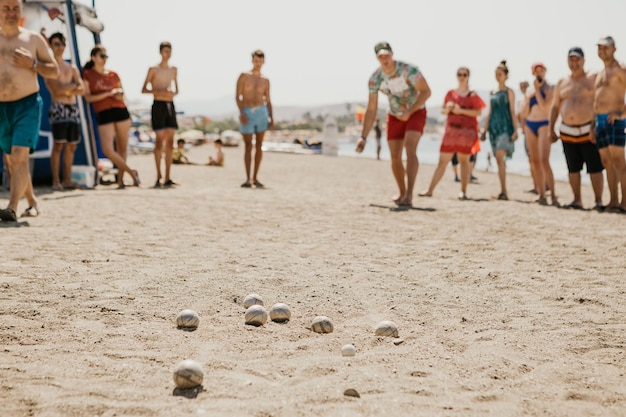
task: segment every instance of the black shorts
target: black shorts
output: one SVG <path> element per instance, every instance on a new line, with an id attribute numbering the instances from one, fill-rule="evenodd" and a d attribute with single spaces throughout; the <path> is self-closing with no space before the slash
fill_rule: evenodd
<path id="1" fill-rule="evenodd" d="M 178 129 L 178 126 L 176 116 L 176 111 L 173 102 L 161 101 L 154 101 L 152 108 L 152 127 L 155 131 L 159 130 L 168 129 Z"/>
<path id="2" fill-rule="evenodd" d="M 458 159 L 457 154 L 455 151 L 451 160 L 452 165 L 454 166 L 458 165 Z M 476 154 L 471 154 L 469 160 L 470 163 L 474 163 L 476 160 Z"/>
<path id="3" fill-rule="evenodd" d="M 584 163 L 587 167 L 587 173 L 595 173 L 602 172 L 604 168 L 596 145 L 590 142 L 578 143 L 569 143 L 562 140 L 563 148 L 569 172 L 572 173 L 581 172 Z"/>
<path id="4" fill-rule="evenodd" d="M 118 122 L 124 121 L 131 118 L 127 108 L 112 108 L 100 112 L 96 114 L 97 121 L 99 125 L 101 125 Z"/>
<path id="5" fill-rule="evenodd" d="M 63 143 L 77 143 L 79 140 L 79 124 L 72 122 L 59 122 L 51 125 L 54 142 Z"/>

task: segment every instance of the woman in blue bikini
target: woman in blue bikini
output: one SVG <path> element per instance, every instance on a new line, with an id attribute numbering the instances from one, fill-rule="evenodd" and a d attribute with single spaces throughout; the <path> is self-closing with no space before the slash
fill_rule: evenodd
<path id="1" fill-rule="evenodd" d="M 533 90 L 527 97 L 527 103 L 525 111 L 525 118 L 526 122 L 524 128 L 529 151 L 529 158 L 532 169 L 534 183 L 539 195 L 537 202 L 542 205 L 547 205 L 546 190 L 546 184 L 551 192 L 552 206 L 559 206 L 555 191 L 554 176 L 549 161 L 550 152 L 552 143 L 552 135 L 549 131 L 549 113 L 553 97 L 554 87 L 545 80 L 546 68 L 543 63 L 536 63 L 531 66 L 532 73 L 535 77 Z"/>

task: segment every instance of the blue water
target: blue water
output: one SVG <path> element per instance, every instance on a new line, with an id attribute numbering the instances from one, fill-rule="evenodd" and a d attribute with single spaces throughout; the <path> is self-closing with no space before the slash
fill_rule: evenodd
<path id="1" fill-rule="evenodd" d="M 439 150 L 442 137 L 426 133 L 422 137 L 418 146 L 417 154 L 421 163 L 437 165 L 439 159 Z M 507 161 L 507 172 L 530 177 L 530 170 L 527 156 L 524 149 L 524 142 L 520 139 L 515 145 L 515 151 L 512 158 Z M 376 142 L 373 137 L 368 139 L 366 147 L 361 154 L 355 153 L 356 139 L 340 139 L 338 154 L 342 156 L 376 158 Z M 552 145 L 550 161 L 555 180 L 568 181 L 568 172 L 561 141 Z M 485 171 L 488 165 L 487 155 L 491 152 L 491 147 L 488 141 L 481 143 L 481 150 L 478 155 L 475 168 L 476 172 Z M 390 159 L 389 149 L 387 145 L 387 141 L 382 139 L 381 159 L 386 160 Z M 497 172 L 496 159 L 492 157 L 490 172 Z M 589 179 L 583 170 L 582 181 L 587 184 Z"/>

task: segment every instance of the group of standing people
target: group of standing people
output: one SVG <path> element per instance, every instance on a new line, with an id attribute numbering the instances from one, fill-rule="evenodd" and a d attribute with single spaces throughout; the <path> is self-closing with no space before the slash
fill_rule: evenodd
<path id="1" fill-rule="evenodd" d="M 564 147 L 574 199 L 567 207 L 582 208 L 580 171 L 585 163 L 591 177 L 596 209 L 602 210 L 603 169 L 606 169 L 610 200 L 605 210 L 626 213 L 626 165 L 624 153 L 626 121 L 624 100 L 626 92 L 626 68 L 615 59 L 615 41 L 609 36 L 598 41 L 598 54 L 605 67 L 595 75 L 584 71 L 584 53 L 580 47 L 570 48 L 567 58 L 571 74 L 553 86 L 546 81 L 546 66 L 540 62 L 532 65 L 533 87 L 516 110 L 515 92 L 506 85 L 509 71 L 505 60 L 496 67 L 495 76 L 498 86 L 489 94 L 490 108 L 481 134 L 478 118 L 487 104 L 469 86 L 470 70 L 466 66 L 457 69 L 457 88 L 447 91 L 441 111 L 448 118 L 440 150 L 440 159 L 429 186 L 420 196 L 431 197 L 448 164 L 456 154 L 460 167 L 461 199 L 465 201 L 471 176 L 471 156 L 480 151 L 480 141 L 488 138 L 497 163 L 500 186 L 499 200 L 508 200 L 506 181 L 506 159 L 512 155 L 520 127 L 524 134 L 538 204 L 547 205 L 546 189 L 551 192 L 551 205 L 559 206 L 549 159 L 551 144 L 560 138 Z M 71 170 L 74 154 L 80 135 L 77 96 L 83 96 L 94 108 L 102 152 L 118 169 L 118 188 L 125 188 L 124 175 L 128 174 L 137 187 L 140 183 L 138 172 L 127 164 L 127 149 L 131 118 L 125 103 L 121 80 L 117 73 L 107 68 L 107 51 L 101 44 L 94 47 L 81 75 L 75 66 L 64 61 L 65 36 L 57 32 L 48 39 L 20 26 L 22 4 L 20 0 L 0 0 L 2 10 L 0 22 L 0 70 L 6 75 L 0 94 L 0 147 L 4 153 L 11 188 L 8 207 L 0 209 L 0 221 L 15 221 L 18 202 L 24 196 L 29 204 L 22 216 L 39 215 L 27 161 L 37 145 L 42 107 L 37 74 L 44 78 L 52 99 L 48 113 L 54 138 L 51 163 L 54 190 L 72 189 Z M 418 167 L 417 147 L 426 123 L 426 102 L 432 94 L 429 85 L 417 66 L 395 59 L 390 43 L 380 42 L 373 48 L 380 65 L 368 80 L 369 98 L 357 151 L 362 152 L 371 128 L 376 129 L 377 155 L 379 159 L 381 130 L 377 117 L 379 91 L 388 96 L 387 138 L 391 157 L 391 169 L 399 191 L 393 200 L 398 206 L 412 206 Z M 240 129 L 245 143 L 244 158 L 246 177 L 243 188 L 264 188 L 258 177 L 265 131 L 274 127 L 269 80 L 260 72 L 266 58 L 262 50 L 252 52 L 252 71 L 240 73 L 236 87 L 236 102 L 240 112 Z M 171 176 L 174 133 L 178 127 L 173 99 L 179 93 L 176 67 L 169 66 L 173 45 L 164 41 L 158 46 L 162 61 L 149 69 L 141 93 L 153 94 L 152 125 L 156 133 L 155 158 L 157 178 L 155 187 L 178 185 Z M 558 117 L 562 120 L 557 135 L 555 128 Z M 63 151 L 62 180 L 59 176 Z M 252 166 L 252 147 L 256 150 Z M 406 151 L 406 166 L 401 158 Z M 164 173 L 160 168 L 165 159 Z"/>
<path id="2" fill-rule="evenodd" d="M 615 59 L 615 41 L 609 35 L 598 42 L 598 54 L 605 67 L 595 75 L 584 71 L 584 54 L 581 48 L 573 47 L 568 52 L 567 59 L 571 74 L 553 86 L 546 81 L 547 66 L 539 62 L 530 66 L 534 78 L 531 90 L 527 93 L 528 83 L 520 84 L 524 96 L 516 105 L 515 92 L 506 84 L 510 70 L 504 60 L 495 68 L 495 76 L 498 86 L 489 95 L 489 111 L 481 130 L 478 119 L 487 104 L 469 87 L 470 70 L 466 66 L 457 69 L 457 87 L 447 92 L 441 112 L 448 117 L 440 149 L 440 159 L 427 190 L 418 194 L 424 197 L 430 197 L 444 174 L 447 165 L 456 153 L 461 168 L 459 200 L 467 199 L 467 187 L 471 177 L 471 156 L 480 150 L 480 142 L 488 139 L 497 162 L 500 191 L 494 199 L 509 200 L 506 182 L 506 160 L 512 156 L 520 130 L 524 133 L 537 203 L 548 205 L 546 190 L 550 190 L 551 205 L 560 206 L 555 189 L 555 182 L 549 161 L 551 145 L 558 140 L 562 139 L 574 200 L 566 207 L 577 209 L 583 208 L 581 193 L 581 170 L 585 164 L 590 175 L 595 199 L 594 209 L 626 213 L 626 165 L 624 153 L 626 114 L 624 100 L 626 96 L 626 68 Z M 426 116 L 425 103 L 431 93 L 424 76 L 416 66 L 394 59 L 391 47 L 386 41 L 376 44 L 374 50 L 380 65 L 369 79 L 369 100 L 363 123 L 361 139 L 357 142 L 356 151 L 362 152 L 376 116 L 379 91 L 388 96 L 389 106 L 387 138 L 391 155 L 391 168 L 400 193 L 393 201 L 400 206 L 411 206 L 414 186 L 418 167 L 416 148 L 423 131 Z M 602 204 L 603 169 L 606 169 L 610 198 L 607 207 Z M 554 129 L 559 116 L 561 120 L 558 135 Z M 407 157 L 405 169 L 402 159 L 403 148 Z"/>

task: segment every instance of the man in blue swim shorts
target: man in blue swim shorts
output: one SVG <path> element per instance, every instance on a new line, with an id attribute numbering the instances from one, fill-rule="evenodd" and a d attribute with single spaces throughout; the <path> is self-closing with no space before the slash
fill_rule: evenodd
<path id="1" fill-rule="evenodd" d="M 25 196 L 30 204 L 24 215 L 38 214 L 37 205 L 33 192 L 29 166 L 29 154 L 34 152 L 38 142 L 42 103 L 39 93 L 38 73 L 47 78 L 58 78 L 59 71 L 56 61 L 52 58 L 46 40 L 39 34 L 20 27 L 19 23 L 22 16 L 22 0 L 0 0 L 0 71 L 3 75 L 3 84 L 0 90 L 0 148 L 6 155 L 5 159 L 10 177 L 10 196 L 7 208 L 0 209 L 0 220 L 12 222 L 17 221 L 16 213 L 19 200 Z"/>
<path id="2" fill-rule="evenodd" d="M 598 72 L 595 82 L 594 110 L 595 114 L 595 140 L 604 166 L 606 170 L 610 199 L 606 211 L 626 214 L 626 160 L 624 152 L 626 137 L 625 131 L 626 127 L 626 115 L 624 102 L 626 95 L 626 69 L 615 59 L 614 54 L 616 49 L 614 40 L 610 35 L 597 41 L 598 55 L 604 64 L 604 69 Z M 620 184 L 622 197 L 620 201 L 619 194 Z"/>
<path id="3" fill-rule="evenodd" d="M 252 54 L 253 69 L 249 72 L 242 73 L 237 81 L 236 94 L 236 100 L 240 113 L 240 129 L 245 143 L 244 160 L 246 172 L 246 180 L 240 187 L 249 188 L 253 185 L 257 188 L 263 188 L 263 184 L 258 179 L 258 173 L 262 158 L 262 144 L 265 132 L 269 129 L 274 129 L 274 124 L 270 94 L 270 82 L 261 72 L 261 68 L 264 63 L 264 52 L 256 49 Z M 253 136 L 255 137 L 255 159 L 254 169 L 251 177 L 252 144 Z"/>

